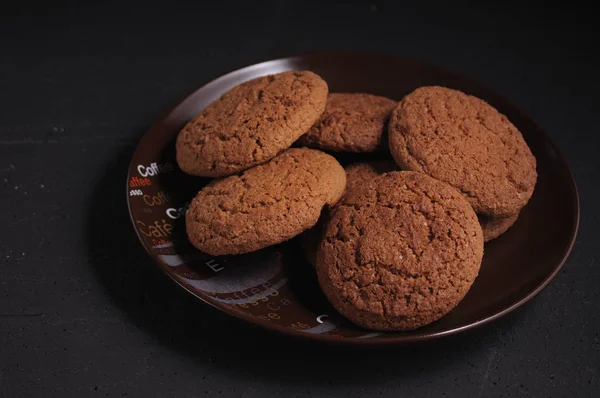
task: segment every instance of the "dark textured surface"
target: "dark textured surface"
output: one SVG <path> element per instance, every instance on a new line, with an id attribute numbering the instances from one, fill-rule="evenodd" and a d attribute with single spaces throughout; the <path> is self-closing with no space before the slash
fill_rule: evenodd
<path id="1" fill-rule="evenodd" d="M 67 9 L 63 0 L 52 11 L 33 7 L 4 11 L 0 20 L 0 209 L 0 397 L 240 396 L 249 397 L 282 396 L 544 396 L 595 397 L 600 390 L 600 270 L 597 253 L 600 193 L 596 137 L 600 62 L 590 12 L 570 2 L 567 9 L 549 10 L 476 6 L 457 10 L 448 6 L 414 9 L 377 3 L 299 5 L 288 1 L 245 5 L 189 3 L 90 5 Z M 303 343 L 249 328 L 197 303 L 159 275 L 137 241 L 126 214 L 123 190 L 129 158 L 144 129 L 166 108 L 194 88 L 223 73 L 254 62 L 313 49 L 352 49 L 388 52 L 429 62 L 468 75 L 500 92 L 529 113 L 554 138 L 572 166 L 581 195 L 582 219 L 576 246 L 561 273 L 539 296 L 510 316 L 487 327 L 439 342 L 396 349 L 362 350 Z"/>

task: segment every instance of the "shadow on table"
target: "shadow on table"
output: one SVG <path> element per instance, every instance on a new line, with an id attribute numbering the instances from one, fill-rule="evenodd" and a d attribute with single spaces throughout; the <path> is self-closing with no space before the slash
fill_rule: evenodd
<path id="1" fill-rule="evenodd" d="M 467 361 L 465 355 L 485 357 L 490 346 L 516 324 L 524 323 L 524 309 L 494 323 L 464 334 L 430 342 L 392 348 L 362 348 L 333 345 L 284 336 L 245 324 L 202 303 L 178 287 L 155 266 L 138 241 L 129 219 L 123 189 L 129 163 L 134 147 L 126 147 L 109 163 L 93 192 L 87 216 L 86 237 L 88 254 L 95 273 L 119 309 L 126 313 L 139 328 L 155 337 L 159 342 L 207 367 L 254 378 L 270 378 L 304 383 L 340 381 L 359 384 L 382 379 L 403 380 L 424 372 L 440 371 Z"/>

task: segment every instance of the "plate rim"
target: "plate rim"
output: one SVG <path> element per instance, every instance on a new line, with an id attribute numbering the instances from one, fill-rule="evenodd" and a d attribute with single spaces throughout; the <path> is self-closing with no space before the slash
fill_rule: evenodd
<path id="1" fill-rule="evenodd" d="M 131 224 L 139 242 L 156 267 L 172 281 L 186 292 L 202 302 L 230 316 L 270 331 L 307 340 L 347 345 L 374 346 L 406 344 L 434 340 L 479 328 L 505 316 L 521 307 L 543 291 L 563 268 L 575 245 L 580 223 L 580 197 L 574 174 L 564 154 L 560 151 L 553 138 L 532 118 L 519 106 L 510 101 L 502 94 L 475 79 L 448 69 L 416 59 L 399 56 L 388 53 L 369 51 L 312 51 L 288 56 L 284 56 L 242 66 L 209 80 L 188 92 L 172 105 L 167 107 L 150 125 L 139 138 L 128 165 L 126 180 L 126 203 Z M 232 75 L 266 67 L 270 63 L 279 63 L 292 60 L 334 55 L 357 56 L 366 57 L 375 56 L 425 67 L 473 83 L 479 88 L 492 94 L 499 100 L 509 105 L 539 131 L 550 145 L 567 171 L 572 192 L 571 199 L 574 210 L 574 223 L 569 235 L 569 242 L 558 264 L 546 278 L 527 294 L 506 308 L 489 316 L 463 326 L 439 332 L 420 335 L 391 335 L 386 337 L 383 333 L 375 339 L 367 339 L 356 337 L 343 337 L 325 334 L 313 334 L 275 324 L 239 311 L 232 311 L 226 308 L 220 303 L 207 300 L 190 289 L 173 275 L 165 270 L 146 246 L 135 224 L 129 193 L 130 189 L 129 184 L 133 162 L 140 148 L 140 144 L 149 132 L 164 122 L 172 112 L 198 91 L 226 79 Z"/>

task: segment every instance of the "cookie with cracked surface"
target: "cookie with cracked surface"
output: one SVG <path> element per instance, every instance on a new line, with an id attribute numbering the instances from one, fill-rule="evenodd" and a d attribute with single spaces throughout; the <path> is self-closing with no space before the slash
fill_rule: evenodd
<path id="1" fill-rule="evenodd" d="M 452 310 L 466 295 L 478 275 L 483 255 L 483 236 L 476 214 L 462 194 L 448 184 L 418 172 L 395 171 L 387 173 L 349 194 L 333 210 L 317 253 L 317 271 L 319 283 L 334 308 L 356 325 L 372 330 L 389 331 L 413 330 L 436 321 Z"/>
<path id="2" fill-rule="evenodd" d="M 328 92 L 327 83 L 315 73 L 308 71 L 292 71 L 256 78 L 232 88 L 208 106 L 183 127 L 178 136 L 176 142 L 176 159 L 180 168 L 188 174 L 206 177 L 220 177 L 235 174 L 271 159 L 279 153 L 288 148 L 317 121 L 325 108 Z"/>
<path id="3" fill-rule="evenodd" d="M 397 170 L 396 164 L 391 160 L 377 160 L 375 161 L 370 161 L 353 163 L 345 167 L 346 177 L 346 186 L 344 194 L 338 203 L 342 203 L 345 195 L 378 177 L 386 172 Z M 316 253 L 322 237 L 329 216 L 329 212 L 324 212 L 315 226 L 305 232 L 300 236 L 301 246 L 310 264 L 315 266 L 316 262 Z"/>
<path id="4" fill-rule="evenodd" d="M 456 90 L 437 86 L 420 87 L 404 97 L 392 114 L 389 125 L 389 144 L 391 154 L 402 169 L 422 172 L 450 184 L 462 192 L 478 214 L 494 217 L 508 217 L 517 213 L 531 198 L 537 180 L 536 159 L 517 128 L 502 114 L 483 100 Z"/>
<path id="5" fill-rule="evenodd" d="M 363 93 L 330 93 L 325 110 L 318 121 L 298 140 L 298 144 L 321 149 L 338 152 L 374 152 L 388 148 L 385 138 L 385 134 L 389 117 L 398 102 L 385 97 Z"/>
<path id="6" fill-rule="evenodd" d="M 377 160 L 373 161 L 357 162 L 345 167 L 347 182 L 345 191 L 345 195 L 359 187 L 360 187 L 368 183 L 375 178 L 387 172 L 398 170 L 397 165 L 391 160 Z"/>
<path id="7" fill-rule="evenodd" d="M 203 188 L 192 201 L 186 214 L 186 229 L 189 240 L 199 250 L 212 255 L 230 255 L 251 252 L 288 240 L 315 225 L 324 206 L 336 204 L 344 190 L 346 180 L 344 170 L 334 157 L 317 150 L 302 148 L 293 148 L 287 150 L 268 162 L 254 167 L 240 174 L 214 180 Z"/>
<path id="8" fill-rule="evenodd" d="M 512 216 L 503 218 L 493 218 L 479 215 L 478 218 L 483 231 L 484 242 L 487 242 L 491 240 L 495 239 L 503 234 L 511 227 L 512 227 L 517 220 L 519 215 L 519 213 Z"/>

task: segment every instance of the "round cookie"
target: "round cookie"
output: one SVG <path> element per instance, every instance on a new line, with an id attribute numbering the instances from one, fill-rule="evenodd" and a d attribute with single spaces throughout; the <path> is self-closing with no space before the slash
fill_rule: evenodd
<path id="1" fill-rule="evenodd" d="M 279 155 L 267 163 L 252 168 L 239 175 L 214 180 L 203 188 L 192 201 L 186 214 L 186 229 L 190 242 L 201 251 L 213 255 L 229 255 L 250 252 L 288 240 L 315 225 L 324 206 L 335 204 L 342 195 L 346 182 L 345 171 L 335 158 L 320 151 L 303 148 L 292 148 Z"/>
<path id="2" fill-rule="evenodd" d="M 313 72 L 307 71 L 296 71 L 282 73 L 256 78 L 241 84 L 229 90 L 203 110 L 180 131 L 176 141 L 176 159 L 180 168 L 188 174 L 207 177 L 220 177 L 234 174 L 271 159 L 279 153 L 289 147 L 318 120 L 325 107 L 328 93 L 328 87 L 325 81 Z"/>
<path id="3" fill-rule="evenodd" d="M 378 160 L 376 161 L 359 162 L 348 165 L 345 169 L 346 175 L 346 186 L 344 194 L 338 203 L 343 202 L 345 195 L 378 177 L 384 173 L 389 171 L 393 171 L 397 169 L 396 164 L 390 160 Z M 329 216 L 328 212 L 324 212 L 315 226 L 303 233 L 300 237 L 301 246 L 310 264 L 315 266 L 316 262 L 316 252 L 322 238 L 323 232 Z"/>
<path id="4" fill-rule="evenodd" d="M 492 218 L 484 216 L 479 215 L 478 218 L 483 231 L 484 242 L 487 242 L 496 238 L 505 233 L 518 219 L 519 213 L 512 216 L 503 218 Z"/>
<path id="5" fill-rule="evenodd" d="M 345 168 L 347 181 L 345 192 L 345 195 L 357 188 L 358 188 L 368 183 L 372 180 L 387 172 L 397 170 L 398 168 L 394 162 L 390 160 L 377 160 L 375 161 L 369 161 L 353 163 L 349 165 Z"/>
<path id="6" fill-rule="evenodd" d="M 318 121 L 298 140 L 298 144 L 331 151 L 342 152 L 373 152 L 381 150 L 387 147 L 387 143 L 384 137 L 389 117 L 397 102 L 389 98 L 363 93 L 330 93 L 325 110 Z"/>
<path id="7" fill-rule="evenodd" d="M 402 169 L 422 172 L 450 184 L 462 192 L 478 214 L 494 217 L 508 217 L 517 213 L 529 200 L 532 195 L 537 179 L 536 160 L 519 131 L 505 116 L 483 100 L 456 90 L 437 86 L 419 88 L 404 97 L 392 114 L 389 126 L 389 144 L 391 154 Z"/>
<path id="8" fill-rule="evenodd" d="M 483 236 L 476 214 L 463 196 L 454 188 L 443 182 L 418 172 L 394 171 L 385 174 L 359 189 L 353 191 L 334 207 L 317 255 L 317 271 L 319 283 L 332 305 L 344 316 L 357 325 L 371 330 L 388 331 L 413 330 L 436 321 L 449 312 L 463 299 L 478 275 L 483 255 Z"/>

